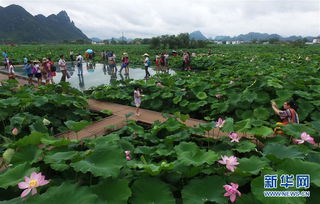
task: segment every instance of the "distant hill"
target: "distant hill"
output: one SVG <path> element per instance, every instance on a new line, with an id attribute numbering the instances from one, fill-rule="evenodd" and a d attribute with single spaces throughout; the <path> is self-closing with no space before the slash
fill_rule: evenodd
<path id="1" fill-rule="evenodd" d="M 104 40 L 100 40 L 102 39 L 95 37 L 90 38 L 91 41 L 96 42 L 102 42 Z"/>
<path id="2" fill-rule="evenodd" d="M 199 31 L 195 31 L 189 34 L 189 38 L 195 40 L 207 40 L 207 38 Z"/>
<path id="3" fill-rule="evenodd" d="M 23 8 L 17 5 L 11 5 L 4 8 L 0 6 L 0 42 L 24 43 L 37 42 L 60 42 L 64 40 L 73 41 L 81 39 L 85 40 L 89 40 L 87 36 L 79 29 L 74 25 L 73 21 L 70 21 L 68 14 L 64 11 L 59 12 L 56 16 L 53 14 L 47 17 L 40 15 L 33 16 Z"/>
<path id="4" fill-rule="evenodd" d="M 283 37 L 277 34 L 271 34 L 263 33 L 251 32 L 247 34 L 241 34 L 237 36 L 233 37 L 227 36 L 216 36 L 214 39 L 214 40 L 219 41 L 244 41 L 248 42 L 254 40 L 268 40 L 274 38 L 285 41 L 292 41 L 301 39 L 306 38 L 310 41 L 317 37 L 306 36 L 308 37 L 297 36 Z"/>

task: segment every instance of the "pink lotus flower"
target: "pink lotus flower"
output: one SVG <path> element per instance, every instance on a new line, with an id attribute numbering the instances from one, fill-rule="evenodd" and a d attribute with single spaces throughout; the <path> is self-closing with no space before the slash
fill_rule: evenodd
<path id="1" fill-rule="evenodd" d="M 16 128 L 15 127 L 12 131 L 13 136 L 14 135 L 17 135 L 18 133 L 18 129 Z"/>
<path id="2" fill-rule="evenodd" d="M 220 94 L 216 94 L 215 97 L 219 99 L 220 98 L 223 96 Z"/>
<path id="3" fill-rule="evenodd" d="M 311 59 L 308 57 L 305 58 L 306 61 L 310 61 Z"/>
<path id="4" fill-rule="evenodd" d="M 216 123 L 216 128 L 222 128 L 225 122 L 226 121 L 221 118 L 220 117 Z"/>
<path id="5" fill-rule="evenodd" d="M 301 139 L 293 139 L 293 142 L 296 144 L 304 144 L 302 143 L 307 142 L 313 145 L 317 145 L 316 144 L 313 137 L 312 137 L 308 134 L 306 132 L 302 132 L 304 133 L 301 133 Z"/>
<path id="6" fill-rule="evenodd" d="M 239 195 L 237 196 L 241 196 L 241 193 L 237 190 L 239 185 L 234 183 L 231 183 L 231 185 L 225 185 L 223 186 L 227 192 L 223 195 L 227 197 L 229 196 L 230 197 L 230 201 L 233 203 L 235 202 L 237 194 Z"/>
<path id="7" fill-rule="evenodd" d="M 126 156 L 126 160 L 130 161 L 131 160 L 130 153 L 131 155 L 131 151 L 125 151 Z"/>
<path id="8" fill-rule="evenodd" d="M 231 171 L 234 172 L 234 171 L 236 167 L 237 164 L 238 166 L 239 162 L 237 161 L 237 157 L 233 156 L 229 157 L 225 155 L 226 156 L 221 156 L 222 160 L 217 161 L 221 164 L 227 165 L 226 166 L 226 168 Z"/>
<path id="9" fill-rule="evenodd" d="M 32 189 L 32 195 L 36 194 L 37 192 L 36 188 L 40 186 L 42 186 L 47 184 L 50 182 L 47 180 L 45 180 L 45 176 L 44 176 L 40 173 L 32 172 L 30 178 L 26 176 L 24 177 L 25 181 L 18 184 L 18 187 L 21 189 L 26 189 L 22 192 L 21 197 L 22 198 L 28 195 Z"/>
<path id="10" fill-rule="evenodd" d="M 239 142 L 240 138 L 241 139 L 240 135 L 239 137 L 237 133 L 230 133 L 229 136 L 229 138 L 233 139 L 230 141 L 233 142 Z"/>

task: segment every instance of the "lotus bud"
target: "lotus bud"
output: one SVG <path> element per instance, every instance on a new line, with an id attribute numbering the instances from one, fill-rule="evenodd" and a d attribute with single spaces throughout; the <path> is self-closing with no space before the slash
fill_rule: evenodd
<path id="1" fill-rule="evenodd" d="M 15 127 L 12 131 L 13 136 L 14 135 L 17 135 L 18 133 L 18 129 L 16 128 Z"/>

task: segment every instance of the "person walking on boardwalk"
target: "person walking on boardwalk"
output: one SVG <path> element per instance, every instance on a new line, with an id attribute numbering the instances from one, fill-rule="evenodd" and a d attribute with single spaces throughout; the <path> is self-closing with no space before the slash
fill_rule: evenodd
<path id="1" fill-rule="evenodd" d="M 144 61 L 145 71 L 146 75 L 145 76 L 146 79 L 151 76 L 148 70 L 149 66 L 150 68 L 151 63 L 149 57 L 149 56 L 146 52 L 143 56 L 145 57 Z"/>
<path id="2" fill-rule="evenodd" d="M 77 64 L 76 64 L 78 71 L 78 76 L 83 75 L 83 58 L 81 54 L 79 52 L 77 58 L 76 56 L 76 60 Z"/>
<path id="3" fill-rule="evenodd" d="M 48 59 L 48 62 L 47 66 L 49 67 L 50 73 L 50 80 L 51 84 L 55 84 L 54 79 L 54 78 L 56 75 L 56 67 L 54 63 L 51 59 L 51 57 L 46 58 Z"/>
<path id="4" fill-rule="evenodd" d="M 119 72 L 121 73 L 123 68 L 125 68 L 125 75 L 128 75 L 129 73 L 129 66 L 128 68 L 129 64 L 129 58 L 127 53 L 125 53 L 127 52 L 123 53 L 122 59 L 122 63 L 121 68 Z"/>
<path id="5" fill-rule="evenodd" d="M 24 70 L 25 68 L 28 78 L 28 84 L 32 84 L 32 80 L 33 76 L 31 62 L 28 60 L 26 64 L 24 66 Z"/>
<path id="6" fill-rule="evenodd" d="M 287 125 L 289 123 L 299 123 L 299 119 L 298 115 L 296 111 L 297 107 L 295 103 L 292 101 L 288 101 L 284 102 L 283 107 L 284 110 L 279 110 L 276 103 L 277 102 L 271 101 L 272 107 L 275 113 L 281 117 L 282 122 L 280 122 L 276 123 L 277 127 L 275 129 L 275 133 L 277 133 L 282 134 L 283 132 L 278 130 L 281 130 L 281 126 Z"/>
<path id="7" fill-rule="evenodd" d="M 59 62 L 58 62 L 60 69 L 62 73 L 62 76 L 60 82 L 64 82 L 66 81 L 67 73 L 67 68 L 66 63 L 64 57 L 64 55 L 61 55 L 60 58 Z"/>
<path id="8" fill-rule="evenodd" d="M 141 91 L 142 92 L 140 88 L 139 87 L 135 87 L 134 90 L 134 101 L 136 108 L 136 116 L 140 116 L 140 112 L 141 98 L 143 95 L 141 95 Z"/>

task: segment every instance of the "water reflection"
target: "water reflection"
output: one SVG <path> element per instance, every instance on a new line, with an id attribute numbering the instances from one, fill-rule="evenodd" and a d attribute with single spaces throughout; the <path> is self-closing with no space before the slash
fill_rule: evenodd
<path id="1" fill-rule="evenodd" d="M 79 81 L 79 86 L 80 90 L 85 90 L 85 86 L 84 79 L 83 75 L 78 75 Z"/>
<path id="2" fill-rule="evenodd" d="M 145 75 L 145 68 L 129 68 L 129 74 L 119 72 L 115 72 L 116 70 L 109 66 L 107 62 L 102 64 L 96 63 L 90 61 L 83 63 L 83 74 L 78 76 L 78 69 L 76 63 L 74 63 L 68 62 L 68 71 L 71 77 L 65 81 L 70 83 L 72 87 L 82 90 L 87 89 L 93 86 L 106 85 L 113 82 L 117 80 L 138 79 L 144 79 Z M 59 83 L 59 79 L 61 78 L 62 74 L 59 69 L 59 65 L 56 65 L 58 69 L 56 75 L 53 79 L 55 83 Z M 15 68 L 16 75 L 26 76 L 26 71 L 22 68 Z M 149 71 L 151 75 L 157 74 L 156 73 L 155 69 L 149 68 Z M 168 74 L 174 74 L 175 72 L 171 69 Z M 120 66 L 116 69 L 120 71 Z"/>

